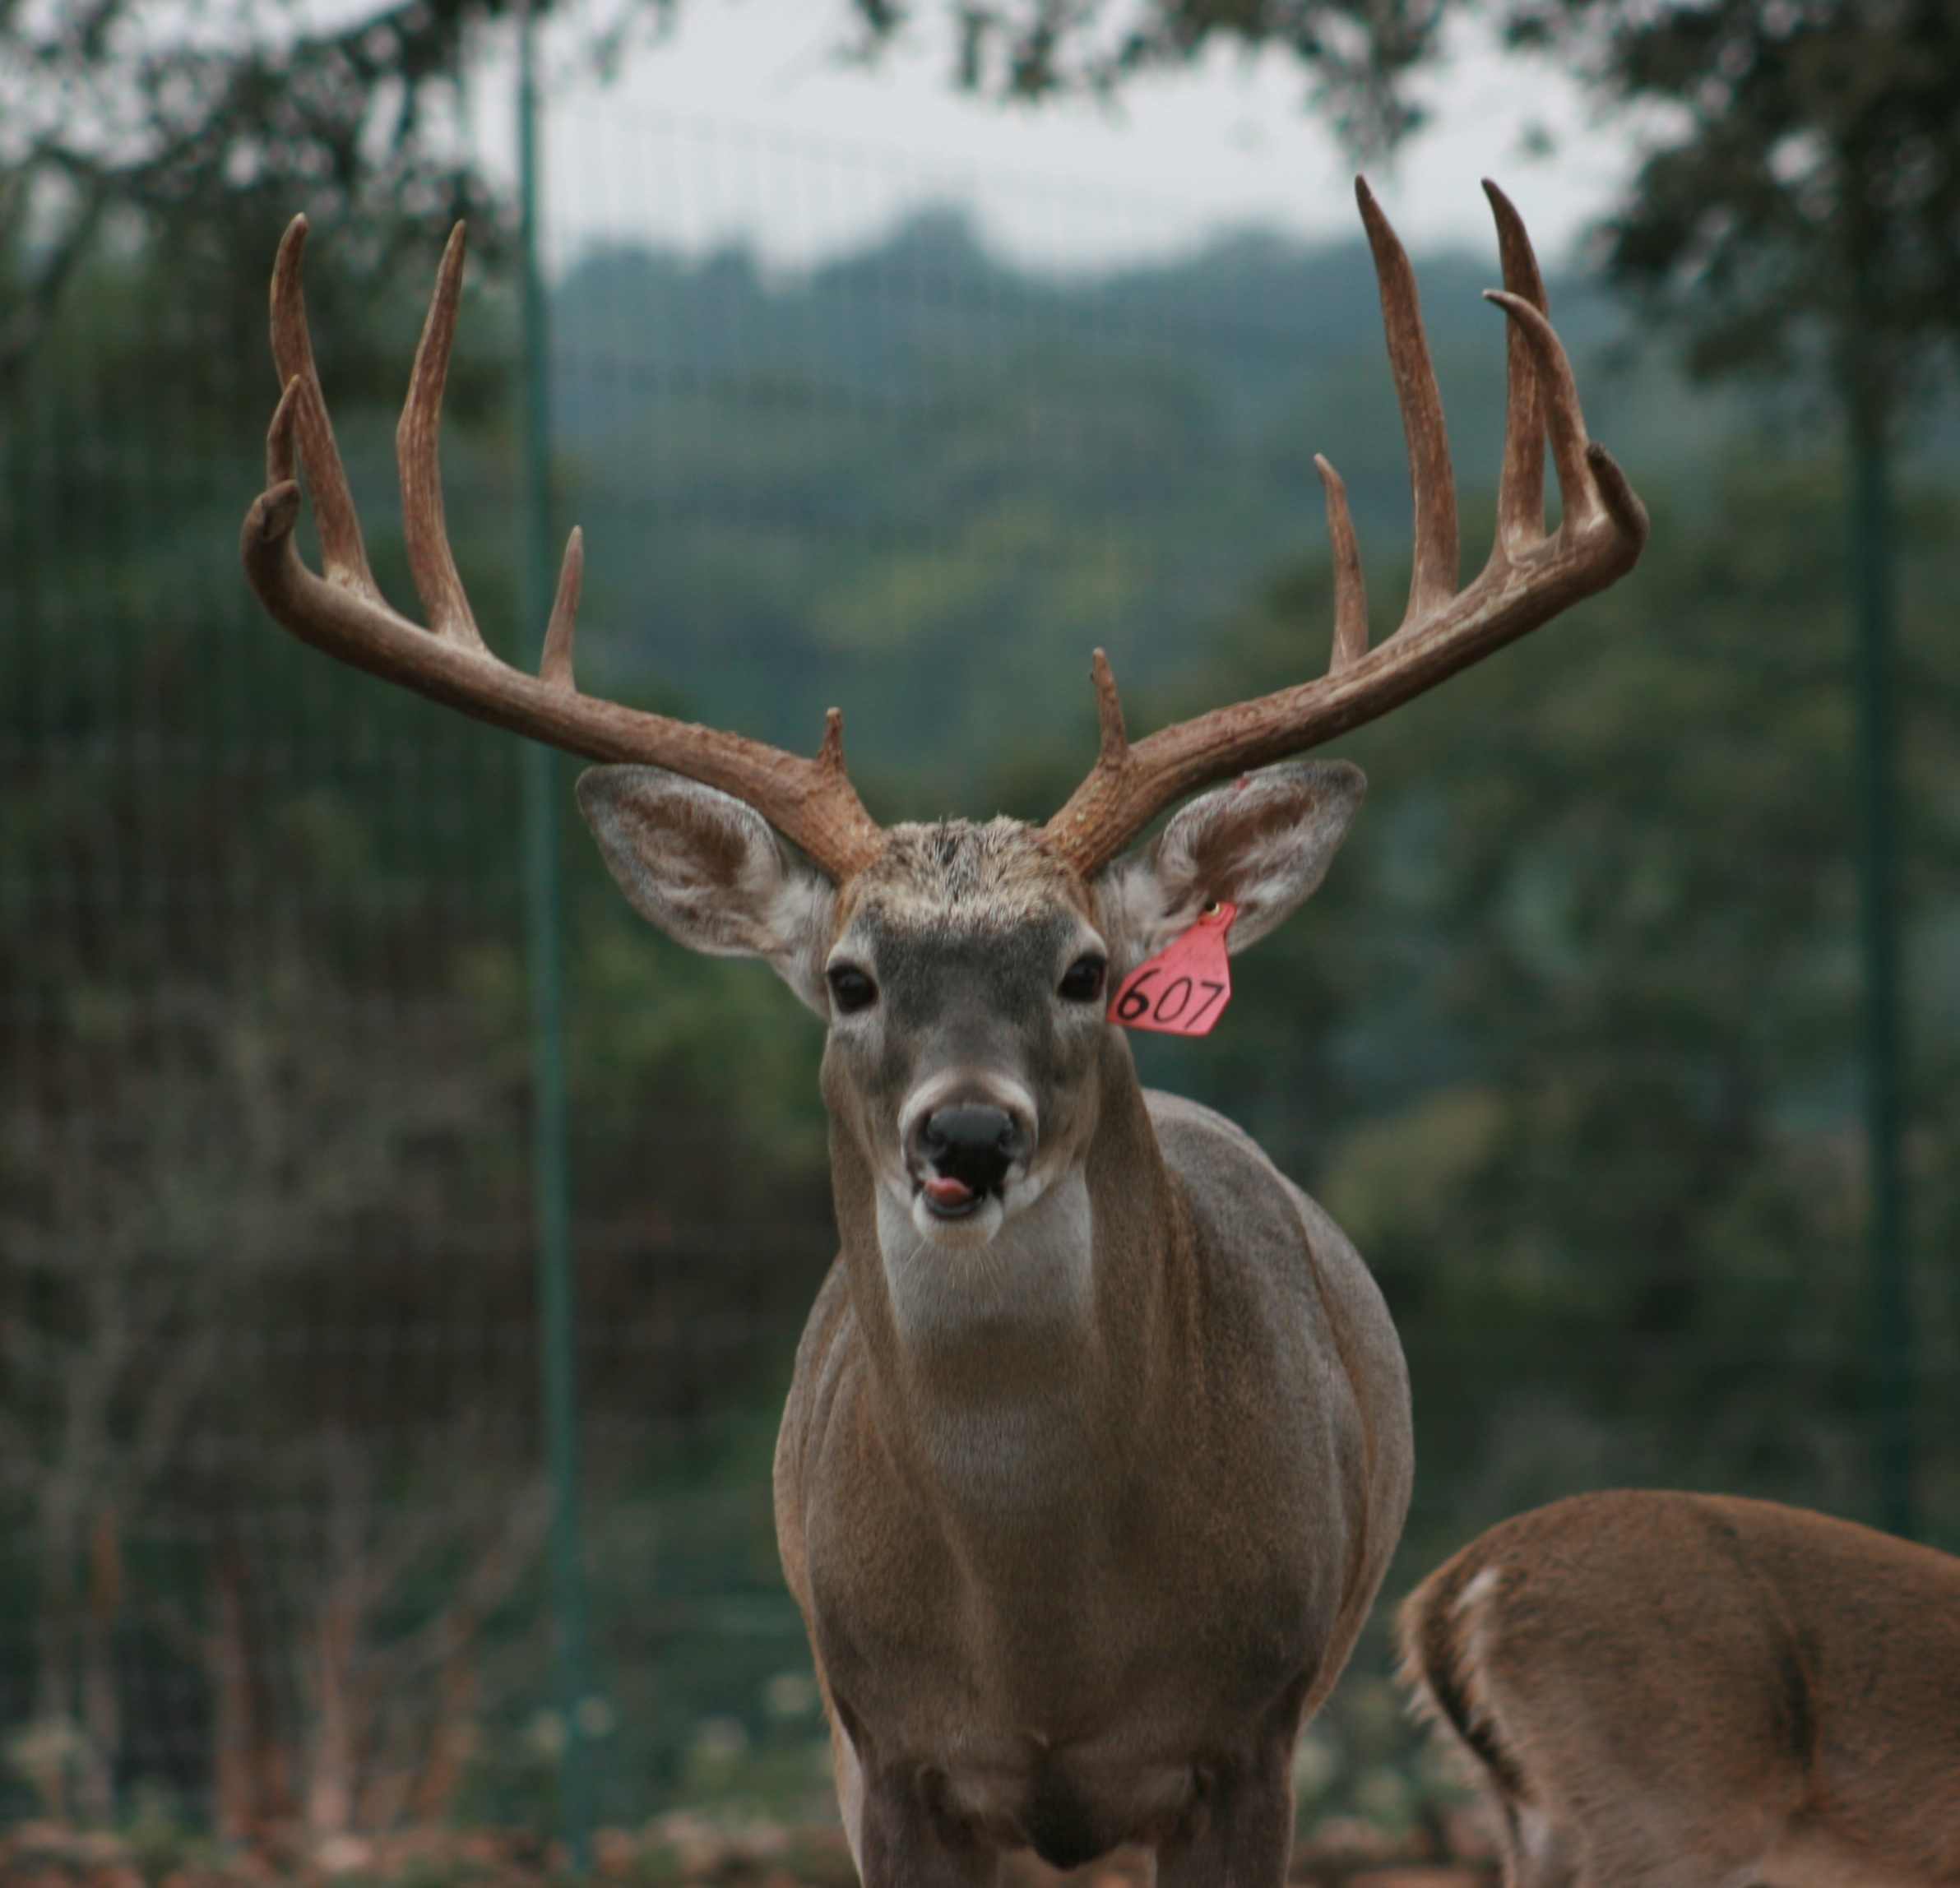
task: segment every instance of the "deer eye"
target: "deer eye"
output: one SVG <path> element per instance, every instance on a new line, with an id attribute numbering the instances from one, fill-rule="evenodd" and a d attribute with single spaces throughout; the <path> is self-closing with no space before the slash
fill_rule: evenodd
<path id="1" fill-rule="evenodd" d="M 833 1002 L 840 1013 L 850 1014 L 865 1010 L 877 1000 L 877 986 L 868 974 L 853 965 L 840 965 L 829 969 L 827 976 Z"/>
<path id="2" fill-rule="evenodd" d="M 1068 1000 L 1087 1002 L 1099 999 L 1103 991 L 1107 967 L 1105 959 L 1089 954 L 1078 959 L 1064 974 L 1059 984 L 1059 994 Z"/>

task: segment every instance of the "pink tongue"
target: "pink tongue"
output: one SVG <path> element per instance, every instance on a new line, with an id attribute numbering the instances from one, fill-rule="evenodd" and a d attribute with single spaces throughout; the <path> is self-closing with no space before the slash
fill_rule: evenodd
<path id="1" fill-rule="evenodd" d="M 972 1190 L 957 1179 L 947 1177 L 936 1177 L 923 1182 L 922 1190 L 934 1204 L 944 1207 L 961 1205 L 972 1196 Z"/>

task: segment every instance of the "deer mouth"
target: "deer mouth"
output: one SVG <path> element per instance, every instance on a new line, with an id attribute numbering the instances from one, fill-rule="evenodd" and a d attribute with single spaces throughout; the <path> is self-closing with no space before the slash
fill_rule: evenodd
<path id="1" fill-rule="evenodd" d="M 918 1192 L 930 1215 L 941 1220 L 957 1220 L 970 1217 L 983 1207 L 989 1196 L 989 1189 L 974 1187 L 951 1175 L 934 1175 L 920 1181 Z"/>
<path id="2" fill-rule="evenodd" d="M 914 1181 L 915 1210 L 922 1224 L 944 1224 L 980 1217 L 992 1202 L 1004 1205 L 1006 1189 L 1026 1159 L 1034 1139 L 1027 1110 L 1017 1111 L 991 1095 L 951 1099 L 919 1114 L 907 1131 L 908 1154 Z"/>

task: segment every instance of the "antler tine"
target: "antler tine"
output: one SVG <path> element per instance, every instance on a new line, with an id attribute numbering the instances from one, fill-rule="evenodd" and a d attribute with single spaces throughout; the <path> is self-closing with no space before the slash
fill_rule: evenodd
<path id="1" fill-rule="evenodd" d="M 429 632 L 439 637 L 480 650 L 486 646 L 473 616 L 447 540 L 439 463 L 441 407 L 460 300 L 466 244 L 466 226 L 459 220 L 447 240 L 413 368 L 410 389 L 396 431 L 396 452 L 402 501 L 405 539 L 412 579 L 426 613 Z"/>
<path id="2" fill-rule="evenodd" d="M 1112 669 L 1104 650 L 1099 647 L 1092 652 L 1091 683 L 1096 696 L 1100 729 L 1099 759 L 1119 766 L 1128 750 L 1128 737 L 1124 715 Z"/>
<path id="3" fill-rule="evenodd" d="M 1492 555 L 1507 555 L 1544 534 L 1543 488 L 1545 428 L 1536 363 L 1525 331 L 1514 323 L 1507 326 L 1507 399 L 1506 433 L 1499 488 L 1497 532 Z M 1549 317 L 1549 303 L 1533 249 L 1516 207 L 1494 181 L 1485 178 L 1481 185 L 1491 206 L 1498 231 L 1504 289 Z"/>
<path id="4" fill-rule="evenodd" d="M 288 388 L 297 380 L 312 397 L 301 396 L 292 415 L 312 494 L 326 576 L 378 604 L 383 601 L 367 559 L 358 519 L 320 387 L 303 301 L 302 266 L 308 224 L 303 214 L 294 216 L 284 233 L 276 257 L 271 290 L 271 347 L 282 387 Z"/>
<path id="5" fill-rule="evenodd" d="M 1587 472 L 1588 442 L 1576 386 L 1567 355 L 1547 319 L 1531 303 L 1507 291 L 1485 290 L 1485 296 L 1510 316 L 1513 333 L 1521 334 L 1532 358 L 1565 519 L 1582 526 L 1588 515 L 1600 511 L 1601 501 Z"/>
<path id="6" fill-rule="evenodd" d="M 1326 676 L 1255 700 L 1219 708 L 1130 743 L 1110 741 L 1114 689 L 1099 654 L 1096 681 L 1105 739 L 1091 772 L 1044 831 L 1052 847 L 1086 876 L 1107 863 L 1168 805 L 1207 783 L 1287 757 L 1378 717 L 1617 580 L 1636 562 L 1647 534 L 1647 513 L 1609 454 L 1587 439 L 1569 364 L 1544 312 L 1543 285 L 1520 219 L 1501 192 L 1487 185 L 1497 223 L 1507 288 L 1490 294 L 1508 317 L 1507 423 L 1497 541 L 1484 571 L 1466 590 L 1456 592 L 1457 523 L 1443 421 L 1406 254 L 1365 185 L 1357 191 L 1381 285 L 1386 336 L 1408 442 L 1416 516 L 1416 552 L 1408 614 L 1392 637 L 1369 650 L 1365 590 L 1343 486 L 1325 460 L 1315 460 L 1325 490 L 1336 568 L 1333 655 Z M 1543 528 L 1543 457 L 1548 433 L 1564 507 L 1559 530 L 1548 538 Z"/>
<path id="7" fill-rule="evenodd" d="M 572 653 L 573 631 L 582 582 L 583 556 L 582 531 L 575 525 L 568 538 L 541 655 L 540 678 L 547 687 L 576 693 Z"/>
<path id="8" fill-rule="evenodd" d="M 274 350 L 283 390 L 267 435 L 267 485 L 246 515 L 239 551 L 248 579 L 269 614 L 298 638 L 343 660 L 482 720 L 593 761 L 658 766 L 744 800 L 840 883 L 856 874 L 881 851 L 884 838 L 852 789 L 843 765 L 841 715 L 830 710 L 818 754 L 807 760 L 731 733 L 687 724 L 579 694 L 572 678 L 572 628 L 582 574 L 582 535 L 574 530 L 567 547 L 538 677 L 511 668 L 487 650 L 470 616 L 445 534 L 436 444 L 443 383 L 456 316 L 463 254 L 460 228 L 447 249 L 397 437 L 410 567 L 433 627 L 426 630 L 388 607 L 373 580 L 313 360 L 299 274 L 306 226 L 302 217 L 290 225 L 276 266 L 272 294 Z M 327 576 L 316 576 L 300 559 L 293 534 L 301 508 L 294 449 L 313 492 Z"/>
<path id="9" fill-rule="evenodd" d="M 1406 252 L 1363 179 L 1356 178 L 1356 195 L 1374 262 L 1382 303 L 1386 341 L 1405 432 L 1413 500 L 1415 548 L 1405 623 L 1418 620 L 1455 595 L 1457 585 L 1459 550 L 1453 477 L 1442 407 L 1422 322 L 1414 277 Z"/>
<path id="10" fill-rule="evenodd" d="M 1347 506 L 1344 484 L 1327 459 L 1317 453 L 1314 462 L 1325 493 L 1329 537 L 1332 553 L 1335 598 L 1334 627 L 1329 674 L 1337 674 L 1368 653 L 1369 628 L 1365 579 L 1355 535 Z"/>

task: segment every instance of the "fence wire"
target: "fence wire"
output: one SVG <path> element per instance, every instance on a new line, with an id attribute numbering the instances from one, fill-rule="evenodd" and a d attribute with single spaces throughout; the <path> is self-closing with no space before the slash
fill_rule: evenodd
<path id="1" fill-rule="evenodd" d="M 236 1838 L 301 1826 L 318 1838 L 426 1821 L 553 1823 L 565 1734 L 549 1701 L 515 743 L 298 649 L 265 622 L 236 562 L 275 383 L 262 339 L 173 355 L 119 299 L 144 290 L 139 265 L 109 257 L 0 423 L 0 1814 L 109 1824 L 163 1805 Z M 1423 1482 L 1393 1594 L 1474 1529 L 1529 1501 L 1617 1480 L 1729 1487 L 1862 1514 L 1869 1488 L 1829 479 L 1757 462 L 1724 484 L 1711 442 L 1733 416 L 1647 377 L 1587 382 L 1685 548 L 1642 590 L 1354 743 L 1381 784 L 1347 862 L 1294 941 L 1248 960 L 1237 1015 L 1211 1045 L 1139 1046 L 1148 1076 L 1218 1103 L 1328 1199 L 1375 1260 L 1401 1319 L 1418 1398 Z M 846 707 L 854 775 L 882 818 L 1058 805 L 1092 751 L 1088 651 L 1106 647 L 1140 722 L 1314 672 L 1325 659 L 1309 454 L 1331 452 L 1392 598 L 1406 525 L 1406 475 L 1371 284 L 1358 249 L 1306 257 L 1255 237 L 1073 279 L 1002 265 L 957 213 L 927 203 L 897 230 L 841 253 L 821 240 L 855 177 L 902 163 L 620 114 L 596 174 L 554 189 L 611 200 L 553 284 L 555 471 L 589 567 L 581 682 L 588 687 L 801 747 Z M 816 1025 L 764 971 L 685 960 L 631 919 L 564 803 L 584 1553 L 599 1677 L 596 1804 L 602 1821 L 730 1796 L 821 1817 L 822 1742 L 801 1627 L 776 1571 L 767 1495 L 775 1414 L 803 1317 L 832 1252 Z M 1960 1053 L 1952 729 L 1958 665 L 1941 635 L 1956 568 L 1943 487 L 1908 552 L 1916 1309 L 1921 1500 L 1937 1539 L 1960 1543 L 1949 1076 Z M 511 303 L 499 277 L 471 281 L 446 456 L 457 557 L 493 641 L 517 647 Z M 316 339 L 384 589 L 409 597 L 386 445 L 392 419 L 361 365 L 372 337 L 404 379 L 416 309 L 371 310 L 360 347 L 322 320 Z M 1422 271 L 1473 517 L 1498 463 L 1503 347 L 1476 301 L 1489 265 L 1448 257 Z M 808 265 L 633 243 L 635 200 L 743 188 L 805 207 Z M 1372 1638 L 1311 1784 L 1395 1807 Z M 1611 312 L 1582 291 L 1560 294 L 1560 323 L 1584 363 Z"/>

